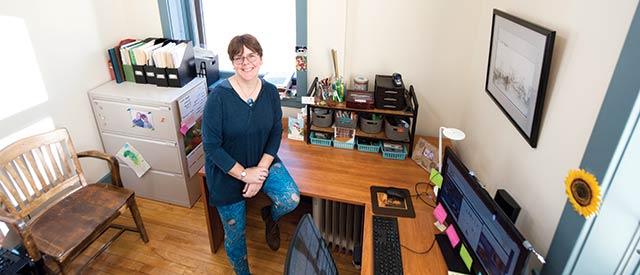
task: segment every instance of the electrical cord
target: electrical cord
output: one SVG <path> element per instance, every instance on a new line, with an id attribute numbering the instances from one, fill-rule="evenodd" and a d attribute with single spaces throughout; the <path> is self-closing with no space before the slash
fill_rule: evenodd
<path id="1" fill-rule="evenodd" d="M 431 244 L 427 250 L 420 252 L 414 250 L 408 247 L 403 245 L 404 244 L 400 244 L 402 248 L 404 248 L 415 254 L 416 254 L 420 255 L 429 253 L 432 249 L 436 241 L 436 238 L 434 234 L 434 238 Z"/>
<path id="2" fill-rule="evenodd" d="M 420 195 L 425 194 L 426 194 L 428 198 L 430 194 L 428 191 L 420 192 L 418 190 L 418 186 L 422 185 L 426 185 L 430 186 L 430 184 L 426 182 L 418 182 L 414 185 L 414 189 L 416 193 L 411 195 L 412 197 L 416 197 L 418 198 L 424 203 L 428 206 L 432 208 L 436 208 L 434 207 L 436 206 L 429 203 Z"/>

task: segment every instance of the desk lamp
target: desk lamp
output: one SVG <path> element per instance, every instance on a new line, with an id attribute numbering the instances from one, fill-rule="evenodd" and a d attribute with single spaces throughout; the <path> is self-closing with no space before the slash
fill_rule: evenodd
<path id="1" fill-rule="evenodd" d="M 438 164 L 438 171 L 441 172 L 442 166 L 442 137 L 443 135 L 447 138 L 451 140 L 458 141 L 465 139 L 466 136 L 464 132 L 458 129 L 454 128 L 440 127 L 439 130 L 439 144 L 438 149 L 439 147 Z"/>

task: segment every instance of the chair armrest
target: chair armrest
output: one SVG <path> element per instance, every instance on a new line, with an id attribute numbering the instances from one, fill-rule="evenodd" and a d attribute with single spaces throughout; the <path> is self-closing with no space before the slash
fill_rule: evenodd
<path id="1" fill-rule="evenodd" d="M 7 224 L 8 225 L 13 225 L 17 226 L 18 225 L 20 221 L 17 219 L 7 216 L 0 212 L 0 222 L 3 222 Z"/>
<path id="2" fill-rule="evenodd" d="M 117 159 L 113 156 L 103 152 L 92 150 L 88 150 L 90 151 L 85 151 L 77 153 L 78 158 L 89 157 L 96 158 L 104 160 L 108 162 L 111 173 L 111 184 L 118 187 L 123 187 L 121 180 L 119 168 L 119 163 Z"/>

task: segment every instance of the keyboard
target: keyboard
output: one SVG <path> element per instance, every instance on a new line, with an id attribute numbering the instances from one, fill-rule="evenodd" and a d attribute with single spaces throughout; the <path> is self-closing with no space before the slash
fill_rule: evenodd
<path id="1" fill-rule="evenodd" d="M 383 274 L 388 275 L 403 274 L 402 260 L 397 218 L 377 216 L 373 216 L 373 238 L 374 260 L 374 274 Z"/>
<path id="2" fill-rule="evenodd" d="M 0 247 L 0 274 L 39 274 L 31 271 L 30 268 L 30 263 L 29 259 L 25 256 L 23 256 L 23 252 L 25 255 L 26 253 L 22 247 L 15 249 L 10 250 L 6 248 Z"/>

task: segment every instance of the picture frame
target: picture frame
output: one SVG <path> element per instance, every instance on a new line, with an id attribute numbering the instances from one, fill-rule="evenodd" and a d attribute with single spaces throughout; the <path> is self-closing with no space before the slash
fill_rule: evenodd
<path id="1" fill-rule="evenodd" d="M 438 169 L 438 148 L 435 146 L 429 143 L 426 139 L 419 137 L 416 142 L 414 148 L 411 158 L 422 168 L 428 172 L 432 169 Z"/>
<path id="2" fill-rule="evenodd" d="M 486 92 L 512 123 L 532 148 L 536 148 L 539 134 L 545 96 L 555 38 L 555 32 L 535 24 L 506 13 L 494 8 L 493 14 L 489 56 L 485 87 Z"/>

